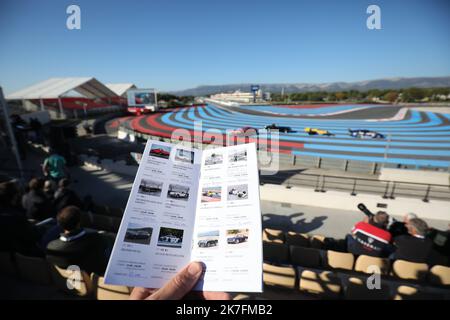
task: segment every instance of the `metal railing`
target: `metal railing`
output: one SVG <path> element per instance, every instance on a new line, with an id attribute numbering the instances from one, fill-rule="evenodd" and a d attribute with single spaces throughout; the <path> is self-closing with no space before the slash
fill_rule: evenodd
<path id="1" fill-rule="evenodd" d="M 292 176 L 281 175 L 271 176 L 260 175 L 260 182 L 263 184 L 268 183 L 285 185 L 288 189 L 294 186 L 303 187 L 308 187 L 317 192 L 326 192 L 332 190 L 344 192 L 348 193 L 354 197 L 360 193 L 380 195 L 383 199 L 394 199 L 397 197 L 403 197 L 418 198 L 425 202 L 432 200 L 437 200 L 450 201 L 450 185 L 426 184 L 372 179 L 329 175 L 298 173 Z"/>

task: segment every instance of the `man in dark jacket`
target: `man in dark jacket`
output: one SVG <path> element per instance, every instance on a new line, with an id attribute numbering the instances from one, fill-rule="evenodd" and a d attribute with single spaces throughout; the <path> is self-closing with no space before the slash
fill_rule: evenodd
<path id="1" fill-rule="evenodd" d="M 404 215 L 403 220 L 404 221 L 398 221 L 394 220 L 394 222 L 389 226 L 388 230 L 391 234 L 393 238 L 395 238 L 402 235 L 406 235 L 410 234 L 408 232 L 407 225 L 411 219 L 418 218 L 417 214 L 412 213 L 408 213 Z"/>
<path id="2" fill-rule="evenodd" d="M 58 212 L 68 206 L 75 206 L 81 209 L 82 205 L 82 202 L 74 191 L 69 188 L 70 183 L 69 179 L 64 178 L 60 180 L 58 184 L 58 188 L 54 195 L 54 205 L 56 212 Z"/>
<path id="3" fill-rule="evenodd" d="M 447 262 L 446 259 L 433 249 L 434 245 L 432 240 L 426 237 L 428 230 L 428 225 L 424 220 L 418 218 L 410 219 L 406 226 L 409 234 L 400 236 L 394 239 L 394 244 L 396 249 L 391 258 L 404 260 L 419 263 L 426 263 L 430 265 L 441 264 L 445 266 Z"/>
<path id="4" fill-rule="evenodd" d="M 28 221 L 25 215 L 21 210 L 20 205 L 20 201 L 17 201 L 17 197 L 21 194 L 16 184 L 11 181 L 6 182 L 0 183 L 0 251 L 13 252 L 18 252 L 30 256 L 42 256 L 43 252 L 38 249 L 37 242 L 40 236 L 37 229 Z"/>
<path id="5" fill-rule="evenodd" d="M 81 217 L 81 210 L 74 206 L 68 206 L 59 212 L 57 216 L 58 225 L 64 230 L 58 239 L 51 241 L 47 246 L 46 254 L 49 261 L 62 268 L 66 268 L 71 265 L 76 265 L 86 272 L 94 272 L 100 275 L 104 274 L 109 257 L 110 251 L 105 241 L 100 234 L 93 232 L 88 232 L 80 227 Z"/>
<path id="6" fill-rule="evenodd" d="M 51 202 L 43 192 L 43 186 L 44 184 L 42 179 L 33 178 L 29 183 L 29 191 L 23 195 L 22 200 L 22 205 L 26 212 L 27 217 L 34 220 L 41 221 L 50 217 L 54 216 L 54 212 L 53 207 Z"/>

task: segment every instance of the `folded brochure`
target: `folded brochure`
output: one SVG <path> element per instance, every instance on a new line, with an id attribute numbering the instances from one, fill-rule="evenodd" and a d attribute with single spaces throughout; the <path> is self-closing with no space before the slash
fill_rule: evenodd
<path id="1" fill-rule="evenodd" d="M 160 288 L 180 270 L 191 261 L 201 261 L 205 266 L 204 274 L 194 290 L 235 292 L 262 292 L 262 254 L 261 221 L 256 147 L 254 143 L 203 150 L 148 139 L 130 194 L 105 275 L 105 283 L 110 284 L 156 288 Z"/>

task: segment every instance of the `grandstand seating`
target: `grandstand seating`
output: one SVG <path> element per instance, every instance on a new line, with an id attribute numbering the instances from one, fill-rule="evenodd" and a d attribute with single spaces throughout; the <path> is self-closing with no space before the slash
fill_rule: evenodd
<path id="1" fill-rule="evenodd" d="M 38 257 L 31 257 L 16 253 L 12 255 L 4 252 L 0 252 L 0 264 L 2 267 L 0 271 L 3 274 L 7 274 L 16 276 L 23 280 L 33 284 L 44 286 L 53 286 L 72 297 L 91 299 L 94 298 L 100 300 L 110 300 L 127 299 L 131 291 L 131 287 L 110 285 L 104 283 L 104 278 L 93 273 L 89 274 L 81 270 L 80 286 L 69 289 L 67 285 L 69 279 L 74 276 L 71 272 L 52 264 L 44 258 Z M 5 266 L 9 267 L 6 270 Z"/>
<path id="2" fill-rule="evenodd" d="M 440 300 L 444 299 L 444 295 L 437 293 L 433 293 L 427 292 L 417 287 L 406 285 L 402 285 L 397 287 L 397 290 L 394 299 L 397 300 Z"/>
<path id="3" fill-rule="evenodd" d="M 75 283 L 71 280 L 75 276 L 73 272 L 67 270 L 59 267 L 55 265 L 50 265 L 52 279 L 57 288 L 62 291 L 71 295 L 83 297 L 90 297 L 93 292 L 93 285 L 92 280 L 88 274 L 85 271 L 81 270 L 80 279 L 76 279 L 78 284 L 73 286 L 73 288 L 68 288 L 68 283 Z"/>
<path id="4" fill-rule="evenodd" d="M 392 275 L 393 275 L 401 279 L 407 280 L 424 281 L 427 276 L 429 268 L 427 264 L 423 263 L 417 263 L 401 260 L 395 260 L 392 266 Z"/>
<path id="5" fill-rule="evenodd" d="M 363 255 L 355 256 L 351 253 L 335 251 L 335 242 L 327 241 L 325 237 L 298 233 L 290 231 L 283 234 L 281 230 L 267 229 L 262 232 L 273 237 L 265 236 L 263 244 L 264 252 L 264 282 L 267 287 L 276 287 L 305 294 L 319 298 L 340 299 L 402 299 L 450 299 L 450 267 L 444 266 L 435 266 L 429 270 L 428 265 L 399 260 L 392 262 L 388 259 Z M 377 270 L 368 267 L 373 266 L 378 267 L 381 278 L 381 288 L 376 290 L 370 290 L 366 284 L 367 279 Z M 317 239 L 316 245 L 312 244 L 311 239 Z M 295 278 L 297 281 L 295 287 L 291 286 Z"/>
<path id="6" fill-rule="evenodd" d="M 321 249 L 325 248 L 325 237 L 321 235 L 313 235 L 310 239 L 310 246 L 313 248 Z"/>
<path id="7" fill-rule="evenodd" d="M 368 256 L 366 255 L 360 255 L 356 260 L 354 270 L 358 272 L 367 273 L 375 273 L 377 272 L 369 267 L 371 266 L 375 266 L 379 268 L 380 274 L 385 275 L 387 275 L 389 271 L 390 265 L 389 259 Z"/>
<path id="8" fill-rule="evenodd" d="M 271 242 L 264 241 L 263 244 L 263 249 L 264 259 L 267 260 L 278 263 L 282 264 L 283 263 L 289 263 L 290 260 L 289 255 L 289 247 L 287 244 Z"/>
<path id="9" fill-rule="evenodd" d="M 127 300 L 131 292 L 131 288 L 126 286 L 120 286 L 105 284 L 104 281 L 104 277 L 99 276 L 93 273 L 91 275 L 91 279 L 94 286 L 94 293 L 97 300 Z"/>
<path id="10" fill-rule="evenodd" d="M 17 267 L 18 272 L 21 278 L 28 281 L 38 284 L 45 285 L 50 285 L 52 282 L 49 265 L 45 258 L 37 257 L 29 257 L 15 252 L 15 260 Z"/>
<path id="11" fill-rule="evenodd" d="M 329 250 L 327 250 L 325 262 L 324 266 L 330 269 L 345 270 L 349 270 L 349 271 L 353 270 L 354 261 L 355 259 L 353 254 L 351 253 L 345 253 Z"/>
<path id="12" fill-rule="evenodd" d="M 449 267 L 437 265 L 431 268 L 430 271 L 429 281 L 434 285 L 441 286 L 450 286 L 450 267 Z"/>
<path id="13" fill-rule="evenodd" d="M 282 266 L 277 266 L 269 264 L 263 263 L 263 279 L 265 284 L 267 284 L 284 288 L 293 289 L 296 287 L 296 274 L 295 269 L 291 266 L 284 267 Z"/>
<path id="14" fill-rule="evenodd" d="M 353 276 L 349 278 L 347 284 L 346 282 L 345 298 L 351 300 L 384 300 L 391 299 L 392 297 L 389 286 L 385 284 L 380 286 L 380 288 L 373 289 L 369 289 L 367 285 L 366 286 L 367 281 L 367 277 L 361 276 Z"/>
<path id="15" fill-rule="evenodd" d="M 310 243 L 310 240 L 308 235 L 303 233 L 298 233 L 290 231 L 286 233 L 286 242 L 288 245 L 292 245 L 304 247 L 308 247 Z"/>
<path id="16" fill-rule="evenodd" d="M 16 268 L 13 262 L 10 252 L 4 252 L 0 251 L 0 273 L 7 275 L 14 276 L 16 275 Z"/>
<path id="17" fill-rule="evenodd" d="M 299 283 L 299 287 L 300 291 L 312 294 L 319 295 L 323 298 L 331 299 L 335 299 L 339 298 L 342 290 L 341 280 L 331 271 L 321 271 L 303 270 L 300 275 Z"/>
<path id="18" fill-rule="evenodd" d="M 392 263 L 387 259 L 372 257 L 363 255 L 356 257 L 352 254 L 330 250 L 325 240 L 321 249 L 313 248 L 310 241 L 314 236 L 301 234 L 277 232 L 273 229 L 266 233 L 272 235 L 272 241 L 263 241 L 264 251 L 263 277 L 265 289 L 277 288 L 292 297 L 296 295 L 301 298 L 326 299 L 395 299 L 399 300 L 420 299 L 450 299 L 450 267 L 437 265 L 429 269 L 427 265 L 398 260 Z M 74 297 L 103 300 L 126 299 L 131 291 L 130 287 L 108 285 L 104 283 L 104 278 L 98 275 L 82 272 L 81 286 L 73 291 L 67 288 L 67 279 L 71 276 L 70 272 L 51 264 L 45 258 L 28 257 L 18 253 L 13 254 L 0 252 L 0 273 L 17 276 L 24 280 L 37 284 L 54 286 Z M 381 288 L 376 290 L 369 289 L 366 284 L 367 279 L 372 275 L 372 271 L 367 269 L 371 264 L 379 267 L 381 274 Z M 296 245 L 291 243 L 304 244 L 304 246 Z M 308 243 L 302 240 L 296 239 L 308 239 Z M 116 234 L 111 233 L 112 240 Z"/>
<path id="19" fill-rule="evenodd" d="M 321 252 L 319 249 L 303 247 L 299 246 L 292 245 L 289 246 L 290 250 L 290 255 L 292 264 L 296 265 L 300 265 L 306 267 L 318 268 L 321 267 Z"/>
<path id="20" fill-rule="evenodd" d="M 285 241 L 285 235 L 283 231 L 282 230 L 278 230 L 270 229 L 267 228 L 263 230 L 263 241 L 269 241 L 275 243 L 284 243 Z"/>
<path id="21" fill-rule="evenodd" d="M 118 208 L 100 205 L 93 205 L 92 212 L 84 213 L 82 217 L 82 226 L 84 227 L 91 228 L 104 231 L 117 233 L 120 225 L 123 212 L 123 208 Z"/>

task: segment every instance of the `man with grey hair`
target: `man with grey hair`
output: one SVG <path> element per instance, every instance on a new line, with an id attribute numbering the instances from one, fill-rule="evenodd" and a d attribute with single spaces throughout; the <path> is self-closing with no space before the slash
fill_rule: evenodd
<path id="1" fill-rule="evenodd" d="M 425 238 L 429 228 L 427 224 L 424 220 L 417 218 L 411 218 L 406 225 L 408 231 L 408 235 L 401 235 L 394 239 L 394 243 L 396 250 L 393 255 L 393 259 L 399 259 L 419 263 L 426 263 L 430 265 L 441 264 L 448 264 L 445 258 L 437 253 L 434 249 L 432 240 Z"/>
<path id="2" fill-rule="evenodd" d="M 408 231 L 407 226 L 408 222 L 412 219 L 418 218 L 418 216 L 414 213 L 411 212 L 406 214 L 403 217 L 403 221 L 399 221 L 394 219 L 393 220 L 388 228 L 388 230 L 394 238 L 402 235 L 406 235 L 409 234 Z"/>

